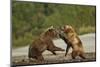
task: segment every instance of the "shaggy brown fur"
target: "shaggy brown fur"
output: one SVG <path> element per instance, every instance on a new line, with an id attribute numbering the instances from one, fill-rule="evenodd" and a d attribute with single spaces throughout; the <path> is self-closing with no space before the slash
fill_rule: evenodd
<path id="1" fill-rule="evenodd" d="M 74 60 L 76 56 L 80 56 L 81 58 L 85 59 L 84 52 L 83 48 L 82 43 L 75 31 L 74 28 L 71 27 L 73 26 L 67 25 L 66 26 L 65 25 L 63 29 L 62 29 L 65 34 L 66 35 L 61 35 L 60 33 L 60 38 L 62 38 L 67 44 L 67 46 L 65 56 L 67 55 L 68 51 L 70 48 L 71 46 L 72 48 L 72 57 Z"/>
<path id="2" fill-rule="evenodd" d="M 28 58 L 29 56 L 29 58 L 33 58 L 39 60 L 39 61 L 43 61 L 44 59 L 42 55 L 42 54 L 45 50 L 49 50 L 50 51 L 55 55 L 56 55 L 55 51 L 64 51 L 64 50 L 60 48 L 55 46 L 52 41 L 52 39 L 56 38 L 58 35 L 56 31 L 53 27 L 48 28 L 45 32 L 43 32 L 40 36 L 40 37 L 33 41 L 29 48 Z"/>

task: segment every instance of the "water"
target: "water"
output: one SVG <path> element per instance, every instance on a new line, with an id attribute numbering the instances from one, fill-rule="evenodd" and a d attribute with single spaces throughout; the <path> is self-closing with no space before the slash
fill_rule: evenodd
<path id="1" fill-rule="evenodd" d="M 85 52 L 95 52 L 95 33 L 90 33 L 92 34 L 87 34 L 79 36 L 83 44 Z M 26 46 L 24 47 L 19 48 L 15 49 L 12 49 L 12 56 L 17 56 L 26 55 L 27 57 L 28 53 L 28 47 L 30 46 Z M 63 48 L 61 49 L 66 49 L 67 46 L 65 42 L 61 39 L 56 39 L 58 40 L 53 40 L 54 44 L 58 47 Z M 42 54 L 47 54 L 52 52 L 46 51 Z M 70 51 L 68 52 L 71 52 L 71 48 Z M 59 50 L 59 52 L 60 52 L 60 51 Z"/>

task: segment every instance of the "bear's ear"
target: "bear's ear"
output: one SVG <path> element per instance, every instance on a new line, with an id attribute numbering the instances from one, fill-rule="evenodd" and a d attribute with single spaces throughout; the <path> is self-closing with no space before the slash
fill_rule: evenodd
<path id="1" fill-rule="evenodd" d="M 52 26 L 51 26 L 46 30 L 53 29 L 55 28 Z"/>
<path id="2" fill-rule="evenodd" d="M 54 26 L 52 26 L 48 29 L 54 29 Z"/>
<path id="3" fill-rule="evenodd" d="M 49 30 L 50 31 L 54 30 L 54 27 L 53 26 L 49 27 L 48 31 Z"/>
<path id="4" fill-rule="evenodd" d="M 66 25 L 65 24 L 64 29 L 71 28 L 71 26 L 70 25 Z"/>

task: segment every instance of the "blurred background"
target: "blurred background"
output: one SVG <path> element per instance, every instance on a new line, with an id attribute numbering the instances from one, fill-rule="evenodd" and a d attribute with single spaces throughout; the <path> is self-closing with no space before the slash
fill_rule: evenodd
<path id="1" fill-rule="evenodd" d="M 15 48 L 25 46 L 32 42 L 35 38 L 39 37 L 39 36 L 44 30 L 52 25 L 56 28 L 60 28 L 58 27 L 68 24 L 73 26 L 78 34 L 80 35 L 90 33 L 95 33 L 96 19 L 96 8 L 95 6 L 81 5 L 62 4 L 53 4 L 32 2 L 25 2 L 17 1 L 13 1 L 12 4 L 12 24 L 11 22 L 12 26 L 12 47 Z"/>

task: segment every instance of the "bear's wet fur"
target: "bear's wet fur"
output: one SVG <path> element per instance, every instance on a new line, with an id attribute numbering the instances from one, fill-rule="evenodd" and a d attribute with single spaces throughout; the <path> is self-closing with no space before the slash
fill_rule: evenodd
<path id="1" fill-rule="evenodd" d="M 59 30 L 63 31 L 64 35 L 62 35 L 62 33 L 59 34 L 60 38 L 64 40 L 67 45 L 65 56 L 66 56 L 70 48 L 72 48 L 72 55 L 71 55 L 74 60 L 76 57 L 76 56 L 80 56 L 81 58 L 85 59 L 83 47 L 82 43 L 80 39 L 72 26 L 68 25 L 66 25 L 61 29 Z"/>
<path id="2" fill-rule="evenodd" d="M 42 53 L 46 50 L 50 51 L 55 55 L 56 55 L 55 51 L 63 51 L 65 50 L 55 46 L 52 40 L 58 36 L 58 33 L 57 33 L 55 28 L 52 26 L 50 27 L 41 34 L 39 38 L 35 39 L 29 47 L 28 57 L 31 58 L 35 59 L 39 61 L 44 61 L 44 59 Z"/>

